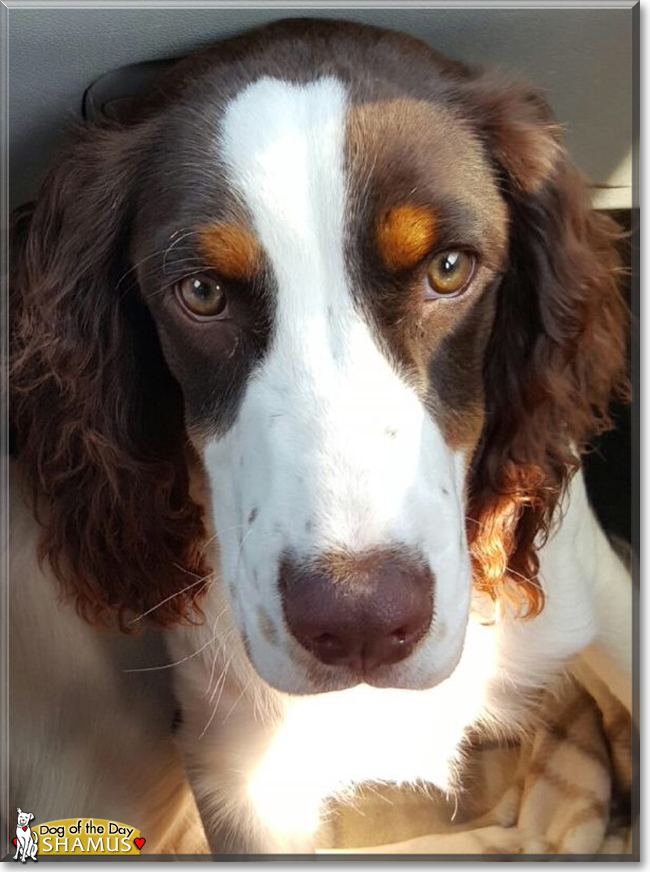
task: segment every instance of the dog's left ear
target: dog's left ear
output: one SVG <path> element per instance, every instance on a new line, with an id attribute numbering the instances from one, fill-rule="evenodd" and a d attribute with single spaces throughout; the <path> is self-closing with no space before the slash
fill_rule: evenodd
<path id="1" fill-rule="evenodd" d="M 560 125 L 554 119 L 548 104 L 539 91 L 526 85 L 509 82 L 496 72 L 488 72 L 471 79 L 463 97 L 473 119 L 478 123 L 477 133 L 487 147 L 491 159 L 504 174 L 508 185 L 512 190 L 524 195 L 534 195 L 551 178 L 558 163 L 565 158 Z"/>
<path id="2" fill-rule="evenodd" d="M 30 820 L 34 819 L 34 814 L 32 813 L 31 812 L 29 818 Z"/>
<path id="3" fill-rule="evenodd" d="M 618 285 L 619 259 L 616 246 L 622 235 L 617 225 L 606 215 L 592 209 L 587 184 L 571 162 L 561 140 L 560 132 L 543 97 L 532 88 L 499 85 L 491 75 L 468 79 L 463 101 L 494 167 L 509 208 L 510 230 L 509 264 L 499 289 L 495 322 L 487 352 L 485 379 L 487 418 L 482 443 L 473 461 L 469 515 L 480 522 L 469 531 L 479 585 L 493 593 L 507 576 L 518 583 L 514 588 L 524 596 L 529 614 L 535 614 L 544 605 L 537 580 L 538 562 L 536 551 L 549 533 L 555 506 L 590 439 L 611 425 L 608 409 L 611 397 L 627 398 L 626 345 L 628 313 Z"/>

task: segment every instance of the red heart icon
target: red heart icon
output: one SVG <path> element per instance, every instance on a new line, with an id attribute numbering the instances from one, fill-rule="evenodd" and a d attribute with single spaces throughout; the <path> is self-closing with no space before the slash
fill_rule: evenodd
<path id="1" fill-rule="evenodd" d="M 135 845 L 141 850 L 147 840 L 143 837 L 139 837 L 141 838 L 135 838 L 134 841 Z"/>
<path id="2" fill-rule="evenodd" d="M 17 845 L 17 838 L 13 838 L 13 843 L 16 847 Z"/>
<path id="3" fill-rule="evenodd" d="M 22 828 L 24 832 L 25 831 L 27 830 L 27 826 L 25 826 Z"/>

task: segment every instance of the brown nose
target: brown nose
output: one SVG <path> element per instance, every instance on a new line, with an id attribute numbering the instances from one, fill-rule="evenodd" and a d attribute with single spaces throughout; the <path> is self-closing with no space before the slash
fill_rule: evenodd
<path id="1" fill-rule="evenodd" d="M 345 666 L 366 673 L 378 666 L 392 664 L 406 658 L 429 628 L 432 619 L 434 578 L 431 572 L 415 554 L 390 550 L 357 555 L 336 552 L 304 565 L 286 557 L 281 563 L 280 582 L 285 616 L 291 632 L 300 643 L 324 664 Z"/>

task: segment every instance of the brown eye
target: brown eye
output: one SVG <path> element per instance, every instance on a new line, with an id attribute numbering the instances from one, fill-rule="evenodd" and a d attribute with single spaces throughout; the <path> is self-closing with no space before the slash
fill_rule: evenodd
<path id="1" fill-rule="evenodd" d="M 436 255 L 429 264 L 427 274 L 429 287 L 428 300 L 438 297 L 458 295 L 467 288 L 473 275 L 475 266 L 475 257 L 467 252 L 459 251 L 448 251 Z"/>
<path id="2" fill-rule="evenodd" d="M 199 275 L 187 277 L 178 283 L 176 287 L 178 295 L 183 305 L 193 314 L 204 317 L 212 317 L 222 314 L 226 307 L 226 294 L 223 286 L 217 279 L 206 276 Z"/>

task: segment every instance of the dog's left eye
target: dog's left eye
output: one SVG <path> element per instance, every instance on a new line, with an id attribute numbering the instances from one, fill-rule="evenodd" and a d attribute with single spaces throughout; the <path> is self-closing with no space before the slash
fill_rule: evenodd
<path id="1" fill-rule="evenodd" d="M 476 259 L 472 254 L 459 250 L 442 252 L 434 257 L 430 262 L 427 269 L 428 290 L 426 298 L 431 299 L 442 297 L 457 296 L 467 289 L 474 274 Z"/>
<path id="2" fill-rule="evenodd" d="M 182 305 L 194 315 L 207 318 L 218 316 L 223 314 L 226 308 L 227 300 L 224 286 L 220 281 L 213 277 L 202 275 L 193 275 L 185 278 L 176 284 L 176 293 Z"/>

